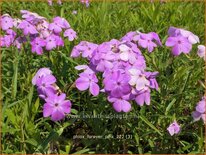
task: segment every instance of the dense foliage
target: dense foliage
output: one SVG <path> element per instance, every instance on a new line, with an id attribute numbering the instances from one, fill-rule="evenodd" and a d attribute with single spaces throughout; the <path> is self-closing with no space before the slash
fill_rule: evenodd
<path id="1" fill-rule="evenodd" d="M 15 33 L 11 31 L 6 32 L 7 27 L 16 27 L 12 25 L 6 25 L 0 35 L 8 37 L 1 39 L 2 85 L 2 112 L 1 147 L 3 153 L 74 153 L 78 154 L 85 153 L 178 153 L 204 153 L 204 114 L 205 110 L 204 89 L 204 59 L 199 57 L 204 57 L 204 22 L 204 2 L 89 2 L 75 2 L 24 2 L 1 2 L 1 15 L 6 14 L 13 18 L 20 18 L 29 13 L 24 10 L 39 14 L 38 19 L 45 18 L 49 24 L 47 29 L 41 27 L 37 31 L 47 30 L 51 36 L 35 36 L 36 29 L 29 29 L 36 24 L 30 25 L 26 20 L 14 29 Z M 122 75 L 119 70 L 114 77 L 110 77 L 108 71 L 103 75 L 105 61 L 100 63 L 105 56 L 99 55 L 98 51 L 102 52 L 100 46 L 109 49 L 111 41 L 122 53 L 107 57 L 115 64 L 122 64 L 118 61 L 117 56 L 123 61 L 132 62 L 140 57 L 143 66 L 141 74 L 136 70 L 128 70 L 134 78 L 131 82 L 127 77 L 120 91 L 115 91 L 114 81 L 118 81 Z M 81 53 L 84 58 L 76 58 L 74 49 L 83 43 L 84 48 L 81 52 L 85 50 L 85 46 L 97 49 L 95 54 Z M 27 36 L 25 43 L 20 46 L 11 44 L 12 37 L 22 37 Z M 142 36 L 135 41 L 125 36 L 129 31 Z M 58 103 L 64 110 L 57 113 L 52 112 L 51 105 Z M 190 31 L 200 38 L 191 39 L 190 35 L 174 28 L 175 27 Z M 133 88 L 137 89 L 136 98 L 125 99 L 125 94 L 132 93 Z M 143 87 L 147 93 L 143 99 L 138 96 L 143 94 L 138 91 Z M 137 75 L 144 78 L 143 85 L 138 85 Z M 144 38 L 154 42 L 154 44 L 145 44 Z M 46 99 L 52 91 L 58 94 Z M 99 73 L 91 69 L 91 61 Z M 88 72 L 79 74 L 80 69 Z M 108 96 L 116 97 L 108 101 Z M 122 70 L 129 69 L 126 64 Z M 86 86 L 81 84 L 86 79 Z M 154 32 L 151 39 L 150 32 Z M 44 79 L 45 75 L 50 80 Z M 137 51 L 137 45 L 141 52 Z M 128 54 L 128 48 L 132 48 Z M 168 32 L 169 27 L 173 30 Z M 50 40 L 54 41 L 50 45 Z M 78 66 L 83 64 L 88 66 Z M 121 97 L 121 102 L 117 98 Z M 148 105 L 143 105 L 144 101 Z M 106 90 L 101 89 L 105 86 Z M 91 91 L 82 91 L 87 89 Z M 150 96 L 148 100 L 148 91 Z"/>

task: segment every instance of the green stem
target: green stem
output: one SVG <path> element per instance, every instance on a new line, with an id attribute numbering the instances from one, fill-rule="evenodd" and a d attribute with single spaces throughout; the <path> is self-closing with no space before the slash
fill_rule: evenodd
<path id="1" fill-rule="evenodd" d="M 15 58 L 13 66 L 14 72 L 12 80 L 12 98 L 15 99 L 16 98 L 17 90 L 17 85 L 18 71 L 19 56 L 19 54 L 17 50 L 15 52 Z"/>
<path id="2" fill-rule="evenodd" d="M 23 124 L 24 126 L 23 121 L 22 119 L 21 124 L 21 136 L 22 146 L 21 146 L 23 154 L 24 153 L 26 153 L 25 139 L 24 136 L 24 131 Z"/>

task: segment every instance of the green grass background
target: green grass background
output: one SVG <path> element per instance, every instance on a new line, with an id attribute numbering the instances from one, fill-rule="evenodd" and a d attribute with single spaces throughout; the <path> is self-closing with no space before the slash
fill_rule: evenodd
<path id="1" fill-rule="evenodd" d="M 66 42 L 65 47 L 40 56 L 31 53 L 30 45 L 25 45 L 24 50 L 18 52 L 14 47 L 1 49 L 2 63 L 2 92 L 1 97 L 2 103 L 2 134 L 1 132 L 2 153 L 74 153 L 78 154 L 85 153 L 154 153 L 204 153 L 204 126 L 202 121 L 196 122 L 192 122 L 191 114 L 195 107 L 196 103 L 200 100 L 204 93 L 204 87 L 199 83 L 204 82 L 204 61 L 196 55 L 197 45 L 194 45 L 191 53 L 187 56 L 183 55 L 173 58 L 170 53 L 170 49 L 165 47 L 160 47 L 150 54 L 143 50 L 147 63 L 147 70 L 157 71 L 161 72 L 157 79 L 160 87 L 159 92 L 152 91 L 151 96 L 151 105 L 140 107 L 132 103 L 133 110 L 125 116 L 137 116 L 123 119 L 107 118 L 92 119 L 86 118 L 71 118 L 70 116 L 97 115 L 112 116 L 117 114 L 106 100 L 106 96 L 103 93 L 96 97 L 92 97 L 88 91 L 80 92 L 72 86 L 75 80 L 78 76 L 78 72 L 73 68 L 78 64 L 88 63 L 82 59 L 76 59 L 74 60 L 69 57 L 73 46 L 84 40 L 96 43 L 101 43 L 114 38 L 119 39 L 128 32 L 138 30 L 144 32 L 148 32 L 153 31 L 158 33 L 164 44 L 167 37 L 167 31 L 170 26 L 180 27 L 191 31 L 200 37 L 201 44 L 204 44 L 204 13 L 204 2 L 171 2 L 165 3 L 137 2 L 92 2 L 88 8 L 87 8 L 78 1 L 74 2 L 65 2 L 60 6 L 55 3 L 52 7 L 43 2 L 1 2 L 1 14 L 8 13 L 13 17 L 20 17 L 20 10 L 24 9 L 34 12 L 51 20 L 54 16 L 60 16 L 66 18 L 72 27 L 78 34 L 78 39 L 74 42 Z M 67 116 L 65 119 L 59 122 L 53 122 L 48 118 L 42 118 L 42 109 L 43 101 L 38 98 L 36 88 L 32 86 L 31 81 L 36 71 L 42 67 L 49 67 L 57 78 L 57 83 L 60 88 L 73 103 L 72 114 Z M 179 135 L 171 137 L 166 130 L 169 125 L 175 118 L 181 126 L 181 131 Z M 111 137 L 107 139 L 73 139 L 73 135 L 98 135 Z M 77 10 L 77 14 L 73 15 L 72 10 Z"/>

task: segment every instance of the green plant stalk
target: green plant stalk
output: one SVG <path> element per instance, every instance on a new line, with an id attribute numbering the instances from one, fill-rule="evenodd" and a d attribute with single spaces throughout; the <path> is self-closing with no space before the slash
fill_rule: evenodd
<path id="1" fill-rule="evenodd" d="M 23 121 L 22 119 L 21 124 L 21 139 L 22 143 L 21 141 L 22 145 L 21 143 L 22 152 L 25 153 L 26 153 L 26 149 L 25 140 L 24 133 L 24 129 L 23 124 L 24 126 Z"/>
<path id="2" fill-rule="evenodd" d="M 16 98 L 17 90 L 17 85 L 18 71 L 19 56 L 19 54 L 17 50 L 15 52 L 15 57 L 17 58 L 15 58 L 13 66 L 14 72 L 12 80 L 12 98 L 15 99 Z"/>

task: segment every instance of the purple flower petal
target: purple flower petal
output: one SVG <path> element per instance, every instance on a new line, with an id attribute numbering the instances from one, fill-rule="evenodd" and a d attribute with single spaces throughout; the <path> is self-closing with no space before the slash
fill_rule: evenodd
<path id="1" fill-rule="evenodd" d="M 125 112 L 129 112 L 131 109 L 131 104 L 127 101 L 123 100 L 122 105 L 122 111 Z"/>
<path id="2" fill-rule="evenodd" d="M 89 79 L 83 78 L 82 79 L 81 77 L 77 79 L 75 83 L 77 88 L 82 91 L 83 91 L 89 88 L 90 82 L 89 84 Z"/>
<path id="3" fill-rule="evenodd" d="M 172 54 L 176 56 L 180 55 L 181 53 L 181 49 L 179 45 L 175 45 L 172 49 Z"/>
<path id="4" fill-rule="evenodd" d="M 142 94 L 137 95 L 135 99 L 136 103 L 141 106 L 143 106 L 145 100 L 143 92 Z"/>
<path id="5" fill-rule="evenodd" d="M 65 114 L 61 111 L 60 111 L 57 109 L 55 109 L 52 114 L 51 117 L 52 120 L 54 121 L 58 121 L 64 118 L 65 116 Z"/>
<path id="6" fill-rule="evenodd" d="M 70 113 L 71 111 L 71 102 L 69 100 L 65 100 L 67 101 L 64 101 L 61 105 L 62 108 L 64 113 Z"/>
<path id="7" fill-rule="evenodd" d="M 45 103 L 43 107 L 43 115 L 44 117 L 48 117 L 52 114 L 53 110 L 53 106 L 51 104 L 47 103 Z"/>
<path id="8" fill-rule="evenodd" d="M 175 45 L 176 43 L 176 38 L 174 37 L 169 37 L 166 42 L 166 46 L 171 47 Z"/>
<path id="9" fill-rule="evenodd" d="M 92 82 L 91 81 L 89 90 L 93 96 L 97 96 L 99 93 L 100 88 L 99 87 L 96 83 Z"/>

